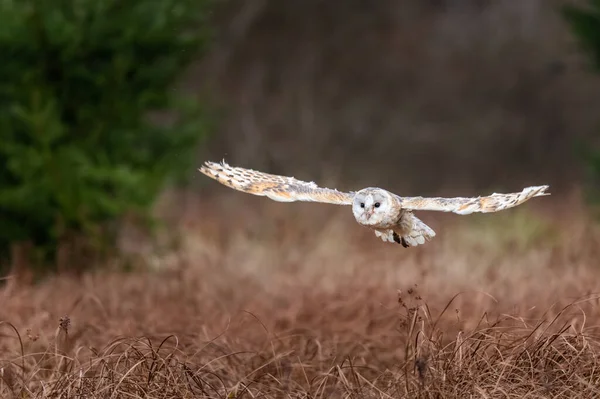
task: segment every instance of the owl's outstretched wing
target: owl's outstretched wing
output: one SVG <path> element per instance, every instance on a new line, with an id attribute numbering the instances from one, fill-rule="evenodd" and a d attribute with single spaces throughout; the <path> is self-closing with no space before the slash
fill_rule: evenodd
<path id="1" fill-rule="evenodd" d="M 354 193 L 350 192 L 343 192 L 333 189 L 319 187 L 313 182 L 306 182 L 290 177 L 275 175 L 238 167 L 233 167 L 224 162 L 218 163 L 208 161 L 198 170 L 226 186 L 242 192 L 259 196 L 266 196 L 273 200 L 282 202 L 306 201 L 342 205 L 351 205 Z"/>
<path id="2" fill-rule="evenodd" d="M 549 185 L 528 187 L 517 193 L 501 194 L 495 193 L 489 196 L 467 198 L 463 197 L 447 198 L 435 197 L 431 198 L 417 197 L 400 197 L 402 209 L 416 210 L 451 212 L 463 215 L 469 214 L 475 212 L 487 213 L 499 211 L 517 206 L 525 202 L 534 197 L 549 195 L 546 191 L 549 187 Z"/>

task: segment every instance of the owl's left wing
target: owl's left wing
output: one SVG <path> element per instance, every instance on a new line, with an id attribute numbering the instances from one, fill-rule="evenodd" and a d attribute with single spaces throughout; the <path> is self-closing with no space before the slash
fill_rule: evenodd
<path id="1" fill-rule="evenodd" d="M 474 212 L 488 213 L 499 211 L 517 206 L 525 202 L 534 197 L 549 195 L 546 191 L 549 187 L 548 185 L 527 187 L 518 193 L 501 194 L 495 193 L 489 196 L 468 198 L 468 197 L 443 198 L 439 197 L 426 198 L 422 197 L 399 197 L 402 209 L 413 210 L 417 210 L 451 212 L 463 215 L 470 214 Z"/>
<path id="2" fill-rule="evenodd" d="M 306 201 L 342 205 L 351 205 L 355 194 L 351 192 L 343 192 L 333 189 L 319 187 L 313 182 L 307 182 L 290 177 L 270 174 L 239 167 L 233 167 L 224 162 L 218 163 L 208 161 L 198 170 L 207 176 L 230 188 L 250 194 L 260 196 L 266 196 L 273 200 L 282 202 Z"/>

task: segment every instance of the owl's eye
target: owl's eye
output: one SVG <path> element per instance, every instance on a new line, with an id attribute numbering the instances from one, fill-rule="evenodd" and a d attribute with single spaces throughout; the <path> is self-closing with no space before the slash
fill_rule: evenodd
<path id="1" fill-rule="evenodd" d="M 375 208 L 379 208 L 381 204 L 379 203 L 381 202 L 377 202 L 374 204 Z"/>
<path id="2" fill-rule="evenodd" d="M 361 202 L 360 205 L 361 208 L 364 208 L 365 207 L 365 203 L 363 202 Z"/>

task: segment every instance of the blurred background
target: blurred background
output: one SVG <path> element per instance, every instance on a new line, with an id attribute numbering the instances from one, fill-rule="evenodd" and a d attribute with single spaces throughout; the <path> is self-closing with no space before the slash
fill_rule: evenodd
<path id="1" fill-rule="evenodd" d="M 352 186 L 373 185 L 431 193 L 442 189 L 462 192 L 493 187 L 511 188 L 546 181 L 558 190 L 582 176 L 575 145 L 598 135 L 599 78 L 590 72 L 588 64 L 560 9 L 573 1 L 535 0 L 525 2 L 468 0 L 448 1 L 347 1 L 343 2 L 309 1 L 296 2 L 259 1 L 229 3 L 219 27 L 220 36 L 194 80 L 210 84 L 229 110 L 207 152 L 213 158 L 226 158 L 245 166 L 317 179 L 334 177 Z"/>
<path id="2" fill-rule="evenodd" d="M 478 195 L 493 191 L 517 191 L 526 185 L 549 184 L 557 198 L 587 186 L 598 165 L 596 147 L 600 125 L 600 77 L 595 66 L 600 28 L 596 14 L 583 11 L 589 2 L 569 0 L 496 0 L 363 1 L 189 0 L 144 1 L 125 4 L 115 1 L 44 2 L 3 0 L 0 34 L 2 84 L 0 88 L 0 163 L 0 252 L 4 272 L 16 263 L 64 263 L 73 251 L 96 257 L 103 239 L 116 236 L 124 220 L 152 222 L 147 216 L 164 193 L 177 187 L 179 200 L 194 204 L 217 193 L 238 197 L 197 172 L 202 161 L 226 159 L 229 163 L 351 190 L 367 186 L 381 186 L 405 195 Z M 171 209 L 184 209 L 172 202 Z"/>

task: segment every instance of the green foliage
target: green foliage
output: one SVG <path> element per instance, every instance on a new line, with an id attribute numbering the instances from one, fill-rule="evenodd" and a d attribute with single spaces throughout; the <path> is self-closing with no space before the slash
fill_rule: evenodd
<path id="1" fill-rule="evenodd" d="M 563 15 L 575 37 L 578 41 L 581 47 L 590 57 L 591 63 L 596 72 L 600 74 L 600 0 L 588 0 L 587 7 L 583 8 L 571 5 L 568 5 L 562 8 Z M 597 143 L 587 143 L 581 149 L 581 153 L 585 161 L 589 175 L 593 181 L 592 187 L 596 188 L 592 193 L 595 202 L 600 202 L 600 192 L 597 188 L 600 182 L 600 148 L 598 148 Z"/>
<path id="2" fill-rule="evenodd" d="M 165 184 L 189 170 L 195 149 L 208 130 L 207 118 L 196 99 L 184 97 L 175 85 L 185 68 L 201 54 L 210 36 L 207 22 L 212 0 L 52 0 L 0 0 L 0 218 L 0 257 L 6 258 L 11 243 L 30 240 L 50 257 L 61 238 L 72 233 L 93 234 L 102 225 L 133 211 L 148 216 L 148 211 Z M 151 122 L 148 115 L 158 111 L 174 116 L 175 121 L 166 126 Z"/>
<path id="3" fill-rule="evenodd" d="M 588 7 L 582 8 L 571 5 L 564 6 L 562 10 L 564 17 L 573 33 L 583 48 L 587 51 L 593 62 L 595 67 L 600 70 L 600 0 L 588 0 Z"/>

